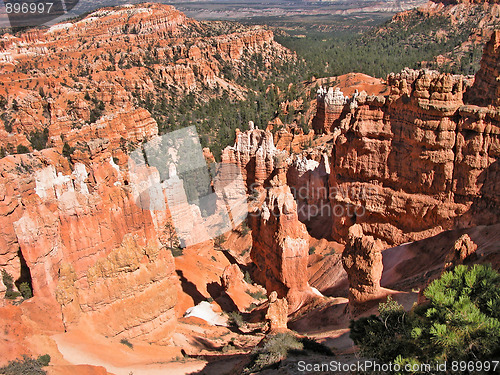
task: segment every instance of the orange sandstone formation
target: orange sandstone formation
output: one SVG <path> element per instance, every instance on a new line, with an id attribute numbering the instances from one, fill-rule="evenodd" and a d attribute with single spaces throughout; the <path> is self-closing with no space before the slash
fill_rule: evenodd
<path id="1" fill-rule="evenodd" d="M 233 147 L 226 147 L 222 154 L 222 163 L 228 163 L 233 164 L 239 167 L 243 178 L 249 190 L 253 189 L 262 188 L 265 181 L 274 170 L 274 156 L 278 153 L 274 145 L 272 133 L 263 130 L 251 128 L 249 131 L 243 132 L 237 130 L 235 144 Z"/>
<path id="2" fill-rule="evenodd" d="M 279 299 L 276 291 L 273 291 L 269 296 L 269 304 L 268 309 L 266 314 L 266 318 L 269 322 L 269 334 L 277 331 L 287 330 L 288 314 L 288 304 L 286 298 Z"/>
<path id="3" fill-rule="evenodd" d="M 289 312 L 294 312 L 314 294 L 308 283 L 307 260 L 308 262 L 309 238 L 305 226 L 299 221 L 297 213 L 297 205 L 289 188 L 286 184 L 286 179 L 283 168 L 278 168 L 275 172 L 263 203 L 261 207 L 250 213 L 253 243 L 251 254 L 252 259 L 257 267 L 256 279 L 264 285 L 269 293 L 276 291 L 278 298 L 287 297 Z"/>
<path id="4" fill-rule="evenodd" d="M 481 70 L 477 74 L 473 88 L 468 88 L 468 83 L 463 77 L 429 71 L 406 70 L 388 77 L 392 93 L 387 97 L 366 95 L 362 92 L 349 99 L 349 109 L 336 128 L 340 133 L 336 139 L 332 154 L 332 161 L 329 185 L 333 216 L 332 236 L 339 241 L 347 236 L 347 229 L 355 223 L 361 224 L 364 232 L 393 245 L 429 237 L 444 230 L 498 222 L 500 215 L 498 192 L 498 169 L 500 126 L 497 107 L 480 107 L 463 102 L 464 92 L 471 92 L 466 96 L 468 101 L 478 87 L 486 87 L 482 83 L 488 73 L 498 68 L 498 59 L 492 58 L 497 32 L 485 49 Z"/>
<path id="5" fill-rule="evenodd" d="M 355 307 L 360 304 L 379 297 L 381 293 L 380 282 L 383 268 L 382 257 L 383 244 L 380 240 L 376 240 L 371 236 L 364 236 L 361 225 L 357 224 L 350 227 L 346 247 L 342 255 L 342 262 L 348 276 L 349 284 L 349 301 Z"/>
<path id="6" fill-rule="evenodd" d="M 476 251 L 478 247 L 471 239 L 468 234 L 464 234 L 455 242 L 445 259 L 445 269 L 448 269 L 458 264 L 463 264 L 465 260 L 470 260 L 474 258 Z"/>

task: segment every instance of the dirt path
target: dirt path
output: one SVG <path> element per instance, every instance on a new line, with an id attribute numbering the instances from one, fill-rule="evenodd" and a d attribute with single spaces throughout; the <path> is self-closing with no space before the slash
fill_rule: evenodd
<path id="1" fill-rule="evenodd" d="M 115 375 L 148 375 L 182 375 L 201 370 L 205 367 L 206 361 L 194 361 L 163 363 L 154 363 L 150 364 L 133 363 L 134 357 L 124 358 L 123 365 L 116 363 L 116 358 L 112 361 L 108 361 L 101 357 L 109 354 L 100 352 L 101 355 L 85 350 L 85 344 L 81 344 L 75 343 L 73 339 L 64 334 L 52 336 L 65 360 L 76 365 L 85 364 L 104 367 L 109 372 Z M 158 358 L 158 362 L 162 359 Z"/>

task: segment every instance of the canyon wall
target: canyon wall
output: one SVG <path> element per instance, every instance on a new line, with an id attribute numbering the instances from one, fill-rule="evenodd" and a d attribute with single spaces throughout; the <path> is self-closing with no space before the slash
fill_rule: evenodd
<path id="1" fill-rule="evenodd" d="M 117 131 L 114 120 L 99 122 L 99 137 L 86 141 L 83 135 L 79 141 L 79 149 L 67 158 L 53 148 L 30 154 L 7 156 L 0 161 L 1 176 L 0 181 L 0 219 L 2 231 L 0 238 L 0 266 L 13 276 L 15 281 L 30 283 L 35 297 L 55 298 L 61 307 L 61 312 L 54 311 L 54 319 L 60 318 L 68 329 L 88 320 L 102 335 L 145 339 L 152 341 L 164 340 L 172 330 L 176 320 L 174 312 L 179 284 L 174 268 L 173 256 L 162 244 L 163 229 L 168 220 L 168 213 L 141 209 L 136 203 L 128 182 L 128 171 L 114 163 L 112 144 L 122 135 L 131 141 L 144 142 L 157 134 L 156 123 L 145 110 L 143 116 L 133 117 L 128 121 L 119 122 L 122 131 Z"/>
<path id="2" fill-rule="evenodd" d="M 498 70 L 498 45 L 499 33 L 495 32 L 485 48 L 482 63 L 473 86 L 463 77 L 426 70 L 416 71 L 408 69 L 388 77 L 391 93 L 387 96 L 372 96 L 362 92 L 349 99 L 344 108 L 345 113 L 336 122 L 335 131 L 340 132 L 333 148 L 329 184 L 333 219 L 332 236 L 338 240 L 346 240 L 348 227 L 360 223 L 364 232 L 393 245 L 425 238 L 445 230 L 459 227 L 496 223 L 500 218 L 498 182 L 498 159 L 500 155 L 500 126 L 497 103 L 498 93 L 492 74 Z M 321 127 L 328 130 L 332 123 L 324 123 Z M 324 119 L 320 112 L 318 120 Z"/>
<path id="3" fill-rule="evenodd" d="M 32 141 L 34 134 L 47 132 L 47 143 L 36 147 L 62 147 L 65 142 L 71 143 L 68 133 L 76 134 L 78 139 L 86 133 L 92 136 L 96 126 L 89 130 L 89 125 L 95 125 L 101 118 L 112 117 L 117 123 L 129 121 L 130 117 L 143 116 L 143 108 L 155 113 L 155 118 L 173 126 L 168 111 L 168 104 L 190 93 L 196 93 L 202 102 L 220 94 L 220 90 L 226 90 L 231 99 L 243 99 L 246 95 L 245 89 L 234 82 L 255 53 L 262 57 L 265 68 L 294 59 L 294 55 L 275 41 L 273 33 L 263 27 L 214 22 L 201 23 L 189 18 L 171 6 L 160 4 L 139 4 L 98 10 L 77 21 L 54 25 L 47 30 L 39 30 L 17 36 L 5 33 L 0 40 L 0 60 L 1 80 L 6 85 L 0 85 L 0 109 L 5 111 L 0 118 L 0 144 L 1 156 L 16 153 L 16 148 L 21 145 L 31 151 L 36 148 Z M 127 149 L 131 140 L 122 135 L 122 148 Z M 267 74 L 263 68 L 263 77 Z"/>

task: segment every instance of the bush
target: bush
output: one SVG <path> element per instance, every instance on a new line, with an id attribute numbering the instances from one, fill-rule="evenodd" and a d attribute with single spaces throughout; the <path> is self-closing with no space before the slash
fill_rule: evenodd
<path id="1" fill-rule="evenodd" d="M 69 160 L 70 160 L 72 154 L 74 153 L 75 149 L 74 147 L 70 147 L 68 143 L 66 141 L 63 146 L 62 153 L 63 156 Z"/>
<path id="2" fill-rule="evenodd" d="M 12 300 L 16 299 L 22 295 L 19 292 L 11 290 L 7 290 L 5 293 L 5 297 L 6 299 L 10 299 Z"/>
<path id="3" fill-rule="evenodd" d="M 178 247 L 173 247 L 175 248 L 171 248 L 171 250 L 173 257 L 179 257 L 183 255 L 183 249 Z"/>
<path id="4" fill-rule="evenodd" d="M 120 341 L 120 343 L 127 346 L 131 349 L 133 349 L 133 344 L 131 342 L 124 338 L 123 337 Z"/>
<path id="5" fill-rule="evenodd" d="M 260 300 L 265 299 L 267 298 L 266 294 L 259 290 L 255 292 L 252 292 L 248 290 L 245 292 L 253 298 Z"/>
<path id="6" fill-rule="evenodd" d="M 27 282 L 24 282 L 19 285 L 19 291 L 24 299 L 28 299 L 33 297 L 31 288 Z"/>
<path id="7" fill-rule="evenodd" d="M 303 350 L 303 345 L 292 333 L 281 333 L 274 335 L 267 338 L 262 347 L 256 349 L 253 354 L 253 357 L 250 363 L 246 368 L 243 373 L 244 374 L 256 373 L 268 368 L 276 368 L 282 360 L 286 358 L 289 352 L 294 351 L 299 351 Z"/>
<path id="8" fill-rule="evenodd" d="M 329 356 L 333 356 L 334 354 L 331 349 L 327 346 L 321 343 L 319 343 L 315 340 L 310 338 L 305 337 L 300 339 L 301 344 L 302 343 L 304 350 L 313 352 Z"/>
<path id="9" fill-rule="evenodd" d="M 7 289 L 12 289 L 14 285 L 13 281 L 13 277 L 6 271 L 3 268 L 2 271 L 2 280 Z"/>
<path id="10" fill-rule="evenodd" d="M 49 354 L 44 354 L 46 355 L 39 356 L 37 360 L 41 365 L 43 367 L 48 366 L 51 360 L 51 358 Z"/>
<path id="11" fill-rule="evenodd" d="M 412 363 L 428 363 L 452 359 L 456 361 L 478 361 L 498 358 L 500 354 L 500 274 L 489 266 L 477 265 L 471 268 L 461 265 L 452 271 L 444 273 L 441 277 L 430 284 L 423 293 L 430 302 L 416 306 L 409 312 L 405 312 L 402 306 L 391 300 L 379 307 L 379 316 L 374 315 L 351 322 L 351 337 L 356 345 L 360 347 L 362 355 L 377 359 L 383 362 Z"/>
<path id="12" fill-rule="evenodd" d="M 313 245 L 312 247 L 310 247 L 309 251 L 309 255 L 311 255 L 315 253 L 316 249 Z"/>
<path id="13" fill-rule="evenodd" d="M 237 312 L 230 312 L 227 314 L 229 319 L 228 320 L 230 325 L 234 327 L 240 328 L 241 327 L 245 324 L 244 320 L 241 314 Z"/>
<path id="14" fill-rule="evenodd" d="M 25 154 L 30 153 L 30 152 L 29 148 L 23 145 L 18 145 L 16 149 L 18 155 L 19 154 Z"/>
<path id="15" fill-rule="evenodd" d="M 247 223 L 247 220 L 246 220 L 242 222 L 241 227 L 240 233 L 242 236 L 246 236 L 250 231 L 250 229 Z"/>
<path id="16" fill-rule="evenodd" d="M 13 278 L 9 273 L 4 270 L 2 270 L 2 281 L 6 288 L 5 297 L 7 299 L 15 299 L 22 295 L 18 292 L 14 290 L 14 285 Z"/>
<path id="17" fill-rule="evenodd" d="M 49 132 L 48 128 L 46 128 L 42 131 L 31 132 L 29 139 L 32 148 L 40 151 L 46 148 L 49 136 Z"/>
<path id="18" fill-rule="evenodd" d="M 253 278 L 252 280 L 250 273 L 247 271 L 245 271 L 244 277 L 244 281 L 249 284 L 253 284 L 252 285 L 254 284 Z"/>
<path id="19" fill-rule="evenodd" d="M 216 237 L 215 236 L 214 243 L 214 247 L 217 248 L 222 249 L 222 245 L 225 243 L 226 239 L 224 235 L 223 234 Z"/>
<path id="20" fill-rule="evenodd" d="M 47 373 L 41 368 L 47 365 L 50 361 L 50 356 L 44 355 L 36 359 L 30 358 L 26 356 L 23 356 L 23 359 L 13 360 L 15 361 L 10 361 L 8 365 L 0 369 L 0 373 L 6 375 L 42 375 Z"/>

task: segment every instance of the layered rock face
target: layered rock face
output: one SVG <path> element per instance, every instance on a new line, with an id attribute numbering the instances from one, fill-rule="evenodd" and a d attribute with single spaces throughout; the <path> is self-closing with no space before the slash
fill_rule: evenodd
<path id="1" fill-rule="evenodd" d="M 349 228 L 347 245 L 342 255 L 342 262 L 348 276 L 349 284 L 349 300 L 354 308 L 360 304 L 376 298 L 380 297 L 381 293 L 380 282 L 383 268 L 382 257 L 383 244 L 380 240 L 376 240 L 371 236 L 364 236 L 363 231 L 360 225 L 356 224 Z"/>
<path id="2" fill-rule="evenodd" d="M 276 290 L 278 299 L 286 297 L 290 312 L 294 312 L 313 294 L 308 282 L 307 266 L 309 246 L 308 234 L 304 225 L 299 221 L 297 213 L 297 205 L 291 192 L 290 187 L 286 185 L 285 171 L 280 167 L 275 173 L 266 192 L 265 201 L 256 211 L 250 213 L 253 243 L 251 257 L 258 270 L 255 274 L 257 280 L 266 287 L 268 294 Z"/>
<path id="3" fill-rule="evenodd" d="M 68 329 L 84 322 L 90 322 L 100 334 L 110 336 L 134 337 L 156 341 L 165 339 L 175 323 L 174 309 L 179 282 L 175 275 L 173 259 L 169 251 L 164 250 L 161 241 L 163 228 L 168 221 L 167 212 L 155 212 L 142 209 L 137 205 L 129 185 L 130 178 L 126 169 L 115 164 L 112 156 L 123 152 L 118 145 L 120 134 L 133 142 L 142 142 L 157 134 L 157 124 L 146 111 L 142 116 L 132 117 L 127 121 L 101 121 L 88 135 L 79 140 L 79 148 L 66 158 L 53 148 L 30 154 L 4 157 L 0 163 L 2 174 L 0 181 L 1 242 L 0 266 L 12 275 L 14 279 L 31 283 L 35 297 L 56 298 L 62 309 L 61 319 Z"/>
<path id="4" fill-rule="evenodd" d="M 322 87 L 318 90 L 317 97 L 317 112 L 312 123 L 313 129 L 318 133 L 330 133 L 335 127 L 339 125 L 339 121 L 345 109 L 345 104 L 347 103 L 347 99 L 338 86 L 335 90 L 331 87 L 327 90 Z"/>
<path id="5" fill-rule="evenodd" d="M 330 196 L 333 209 L 333 237 L 340 240 L 347 236 L 347 230 L 353 223 L 359 223 L 367 234 L 380 238 L 390 244 L 398 244 L 424 238 L 455 227 L 494 223 L 500 219 L 498 196 L 498 159 L 500 155 L 500 130 L 496 108 L 481 107 L 464 104 L 463 95 L 469 84 L 463 77 L 429 71 L 405 71 L 387 77 L 392 91 L 388 97 L 370 96 L 361 93 L 348 101 L 349 111 L 341 120 L 339 127 L 341 134 L 337 137 L 333 152 L 330 180 Z M 497 33 L 486 48 L 481 69 L 476 76 L 475 87 L 483 87 L 482 81 L 498 64 L 498 59 L 491 58 Z"/>
<path id="6" fill-rule="evenodd" d="M 294 126 L 286 125 L 283 129 L 279 130 L 275 133 L 274 140 L 276 147 L 280 150 L 285 150 L 291 153 L 300 153 L 303 149 L 311 146 L 315 135 L 314 131 L 310 131 L 305 135 L 303 129 L 297 126 L 293 127 Z M 271 123 L 274 128 L 283 126 L 282 121 L 278 118 Z"/>
<path id="7" fill-rule="evenodd" d="M 463 264 L 465 260 L 470 260 L 475 254 L 478 247 L 471 239 L 469 235 L 464 234 L 455 242 L 445 259 L 445 269 L 449 269 L 458 264 Z"/>
<path id="8" fill-rule="evenodd" d="M 500 68 L 498 64 L 498 61 L 500 57 L 500 30 L 495 30 L 489 42 L 485 46 L 480 69 L 476 75 L 476 78 L 472 87 L 467 92 L 465 100 L 469 103 L 481 106 L 486 106 L 490 105 L 495 106 L 500 106 L 500 82 L 497 78 L 500 74 Z"/>
<path id="9" fill-rule="evenodd" d="M 329 153 L 332 153 L 326 148 L 318 148 L 311 152 L 304 152 L 298 155 L 294 155 L 290 158 L 287 173 L 287 182 L 297 203 L 297 209 L 299 220 L 306 225 L 310 234 L 319 238 L 328 237 L 331 230 L 331 207 L 329 197 L 329 188 L 328 183 L 330 172 L 330 166 Z"/>
<path id="10" fill-rule="evenodd" d="M 223 151 L 221 159 L 223 163 L 235 165 L 239 167 L 243 178 L 249 190 L 262 188 L 264 183 L 274 170 L 274 159 L 278 151 L 274 145 L 272 133 L 258 129 L 252 129 L 243 133 L 237 129 L 235 144 L 233 147 L 226 147 Z"/>
<path id="11" fill-rule="evenodd" d="M 276 290 L 270 293 L 269 300 L 268 299 L 269 306 L 266 314 L 266 318 L 269 322 L 269 329 L 270 333 L 283 330 L 287 330 L 288 312 L 288 304 L 286 298 L 278 299 Z"/>

